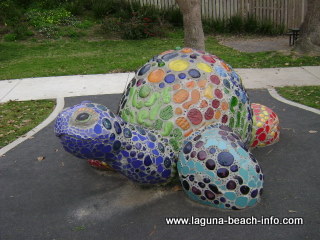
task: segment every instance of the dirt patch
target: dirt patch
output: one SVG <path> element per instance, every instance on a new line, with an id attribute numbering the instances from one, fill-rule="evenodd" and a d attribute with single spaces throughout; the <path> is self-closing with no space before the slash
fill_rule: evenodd
<path id="1" fill-rule="evenodd" d="M 278 51 L 289 51 L 293 48 L 289 45 L 289 37 L 287 36 L 268 37 L 246 36 L 233 36 L 229 37 L 223 36 L 218 36 L 219 43 L 223 45 L 227 46 L 242 52 L 251 52 Z"/>

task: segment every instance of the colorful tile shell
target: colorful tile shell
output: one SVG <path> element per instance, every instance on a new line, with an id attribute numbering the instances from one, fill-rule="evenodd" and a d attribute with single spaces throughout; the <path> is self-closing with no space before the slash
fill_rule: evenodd
<path id="1" fill-rule="evenodd" d="M 249 144 L 251 140 L 252 124 L 253 124 L 252 113 L 247 93 L 242 85 L 240 77 L 234 72 L 230 66 L 216 56 L 208 53 L 187 48 L 179 50 L 171 50 L 154 57 L 146 64 L 138 70 L 135 76 L 129 84 L 121 100 L 120 104 L 119 115 L 126 121 L 150 128 L 160 130 L 162 135 L 170 138 L 170 143 L 177 152 L 180 149 L 183 139 L 188 136 L 193 132 L 207 125 L 215 123 L 221 123 L 227 125 L 240 135 L 245 144 Z"/>
<path id="2" fill-rule="evenodd" d="M 60 139 L 64 149 L 77 157 L 86 159 L 91 166 L 101 169 L 112 169 L 121 173 L 136 182 L 143 184 L 160 184 L 167 183 L 173 179 L 177 170 L 184 190 L 189 198 L 203 204 L 223 209 L 241 209 L 255 205 L 260 199 L 263 189 L 264 176 L 257 161 L 247 148 L 263 146 L 277 142 L 279 138 L 279 119 L 271 109 L 259 104 L 251 104 L 239 77 L 230 66 L 214 55 L 188 48 L 178 50 L 170 50 L 152 58 L 148 63 L 138 70 L 122 96 L 119 106 L 119 116 L 113 113 L 105 106 L 89 102 L 83 102 L 61 112 L 56 121 L 55 132 Z"/>

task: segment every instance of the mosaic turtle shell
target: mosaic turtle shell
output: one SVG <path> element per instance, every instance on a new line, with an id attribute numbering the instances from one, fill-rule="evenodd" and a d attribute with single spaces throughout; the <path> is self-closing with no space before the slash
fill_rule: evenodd
<path id="1" fill-rule="evenodd" d="M 182 140 L 200 128 L 213 123 L 219 123 L 227 125 L 240 135 L 244 142 L 248 145 L 251 140 L 252 124 L 253 124 L 251 108 L 247 94 L 242 84 L 239 76 L 234 72 L 230 66 L 216 56 L 202 51 L 197 51 L 189 48 L 185 48 L 180 50 L 171 50 L 154 57 L 136 72 L 135 76 L 129 84 L 120 102 L 119 111 L 120 116 L 126 121 L 150 128 L 155 129 L 160 131 L 162 135 L 170 138 L 170 142 L 174 149 L 178 150 L 182 144 Z"/>

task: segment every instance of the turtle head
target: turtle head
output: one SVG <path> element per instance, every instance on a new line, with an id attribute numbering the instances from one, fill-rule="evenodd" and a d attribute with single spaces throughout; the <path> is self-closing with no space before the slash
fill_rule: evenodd
<path id="1" fill-rule="evenodd" d="M 89 159 L 104 159 L 103 148 L 106 144 L 113 144 L 115 133 L 117 126 L 124 124 L 122 119 L 114 114 L 106 107 L 102 105 L 86 101 L 77 105 L 64 109 L 58 116 L 55 123 L 55 133 L 57 137 L 59 137 L 62 144 L 65 150 L 80 158 Z"/>

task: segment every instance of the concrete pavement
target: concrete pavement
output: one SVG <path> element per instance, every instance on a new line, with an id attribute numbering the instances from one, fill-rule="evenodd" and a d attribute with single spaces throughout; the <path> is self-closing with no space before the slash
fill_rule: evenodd
<path id="1" fill-rule="evenodd" d="M 319 174 L 320 164 L 318 153 L 320 126 L 320 116 L 280 102 L 270 96 L 267 90 L 256 89 L 248 91 L 251 101 L 266 105 L 274 110 L 279 116 L 282 128 L 279 143 L 265 148 L 255 149 L 253 153 L 258 160 L 265 176 L 264 189 L 261 202 L 255 207 L 239 211 L 223 211 L 198 204 L 189 200 L 183 192 L 170 187 L 164 188 L 158 187 L 142 188 L 119 174 L 112 172 L 102 172 L 91 169 L 84 160 L 77 159 L 65 151 L 53 133 L 53 122 L 48 126 L 29 139 L 13 149 L 0 158 L 0 223 L 0 239 L 7 240 L 63 240 L 67 239 L 82 240 L 100 240 L 180 239 L 188 240 L 197 239 L 233 239 L 258 240 L 272 239 L 283 240 L 320 239 L 319 217 L 320 181 Z M 165 217 L 191 218 L 192 217 L 222 218 L 227 221 L 229 216 L 236 218 L 256 218 L 260 220 L 271 216 L 278 219 L 289 218 L 303 218 L 304 225 L 259 224 L 255 225 L 234 225 L 222 224 L 203 227 L 196 225 L 166 225 Z M 102 95 L 65 98 L 65 107 L 71 106 L 85 100 L 101 103 L 107 103 L 112 111 L 116 110 L 121 94 Z M 46 157 L 41 161 L 36 160 L 40 155 Z"/>
<path id="2" fill-rule="evenodd" d="M 66 97 L 90 95 L 96 95 L 122 93 L 126 86 L 127 82 L 131 80 L 135 73 L 129 73 L 104 74 L 90 75 L 79 75 L 71 76 L 51 77 L 31 78 L 0 81 L 0 102 L 6 102 L 10 100 L 20 100 L 53 99 L 61 97 Z M 244 85 L 247 89 L 254 89 L 274 87 L 289 86 L 320 85 L 320 66 L 312 66 L 308 67 L 275 68 L 259 69 L 234 69 L 242 77 Z"/>
<path id="3" fill-rule="evenodd" d="M 22 140 L 0 150 L 0 188 L 2 192 L 0 196 L 0 239 L 150 239 L 193 239 L 199 236 L 210 239 L 213 235 L 221 239 L 231 239 L 235 236 L 249 240 L 261 238 L 270 239 L 316 239 L 320 233 L 317 220 L 320 213 L 316 207 L 320 196 L 318 172 L 320 165 L 317 149 L 320 129 L 319 115 L 279 102 L 265 90 L 254 88 L 267 88 L 271 86 L 300 85 L 320 85 L 320 67 L 305 67 L 281 69 L 235 69 L 243 79 L 251 100 L 269 106 L 279 115 L 282 127 L 281 141 L 272 147 L 257 149 L 254 152 L 267 177 L 265 181 L 265 192 L 261 202 L 256 207 L 241 211 L 220 211 L 202 206 L 187 199 L 183 192 L 169 188 L 140 188 L 119 174 L 111 172 L 102 173 L 89 168 L 85 161 L 81 161 L 64 151 L 59 141 L 52 132 L 55 113 L 51 114 L 42 127 L 48 124 L 41 132 L 39 127 L 32 139 L 29 134 Z M 56 113 L 65 106 L 71 106 L 85 100 L 101 103 L 107 103 L 111 110 L 116 111 L 121 95 L 112 93 L 121 93 L 129 80 L 133 77 L 133 73 L 91 75 L 22 79 L 0 81 L 0 101 L 57 98 Z M 304 220 L 304 225 L 227 225 L 199 227 L 190 225 L 170 226 L 166 224 L 165 217 L 200 217 L 228 219 L 229 216 L 238 218 L 254 216 L 258 219 L 271 216 L 278 218 L 298 217 Z M 37 160 L 39 156 L 45 156 L 42 161 Z"/>

